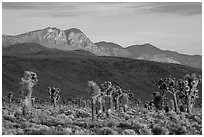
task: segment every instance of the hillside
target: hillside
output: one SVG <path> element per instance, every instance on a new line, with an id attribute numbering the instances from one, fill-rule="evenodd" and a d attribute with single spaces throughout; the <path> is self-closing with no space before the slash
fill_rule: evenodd
<path id="1" fill-rule="evenodd" d="M 52 56 L 59 57 L 73 56 L 84 56 L 82 55 L 91 56 L 96 56 L 96 55 L 88 51 L 84 50 L 79 50 L 81 49 L 75 50 L 73 50 L 65 51 L 57 49 L 53 49 L 47 48 L 43 46 L 36 43 L 21 43 L 19 44 L 15 44 L 15 46 L 12 46 L 5 48 L 2 49 L 2 54 L 6 56 L 25 56 L 25 57 L 30 55 L 31 54 L 35 55 L 37 57 L 43 57 L 41 56 L 50 57 L 48 56 L 54 57 Z"/>
<path id="2" fill-rule="evenodd" d="M 37 85 L 34 89 L 34 95 L 42 99 L 44 99 L 48 96 L 47 89 L 48 86 L 55 86 L 61 88 L 61 97 L 66 98 L 80 96 L 87 98 L 89 97 L 89 89 L 87 83 L 88 80 L 93 80 L 100 84 L 105 81 L 109 80 L 125 89 L 130 89 L 135 95 L 135 97 L 140 97 L 143 101 L 147 100 L 152 99 L 152 93 L 158 89 L 154 84 L 154 82 L 163 77 L 171 75 L 175 77 L 179 78 L 183 77 L 186 73 L 196 73 L 201 75 L 201 70 L 193 68 L 180 65 L 172 64 L 166 64 L 162 63 L 139 60 L 129 59 L 127 58 L 95 56 L 86 52 L 82 51 L 71 51 L 67 52 L 61 51 L 42 51 L 28 54 L 24 55 L 19 54 L 17 55 L 5 55 L 3 52 L 2 63 L 2 91 L 4 97 L 8 91 L 12 91 L 15 93 L 15 97 L 20 92 L 19 85 L 20 78 L 22 77 L 24 71 L 27 70 L 33 71 L 37 73 L 39 81 Z M 199 85 L 200 93 L 201 98 L 201 85 Z M 198 102 L 202 100 L 199 98 Z"/>

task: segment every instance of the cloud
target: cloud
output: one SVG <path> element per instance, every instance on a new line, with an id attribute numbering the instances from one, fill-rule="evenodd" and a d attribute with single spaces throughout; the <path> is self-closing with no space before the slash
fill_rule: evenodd
<path id="1" fill-rule="evenodd" d="M 155 2 L 153 3 L 149 3 L 141 5 L 131 6 L 128 8 L 139 9 L 137 8 L 144 9 L 142 10 L 146 13 L 154 13 L 171 14 L 183 15 L 187 16 L 191 15 L 202 14 L 202 3 L 200 2 L 162 2 Z"/>
<path id="2" fill-rule="evenodd" d="M 3 9 L 16 10 L 58 10 L 66 8 L 74 8 L 77 3 L 71 2 L 67 3 L 59 2 L 4 2 L 2 3 L 2 7 Z"/>
<path id="3" fill-rule="evenodd" d="M 119 16 L 123 17 L 128 16 L 134 16 L 137 14 L 142 14 L 146 13 L 151 14 L 159 13 L 166 14 L 189 15 L 202 14 L 202 3 L 200 2 L 190 2 L 192 3 L 186 2 L 141 2 L 3 2 L 2 5 L 3 10 L 7 9 L 8 10 L 22 10 L 31 11 L 23 14 L 25 15 L 44 16 L 57 17 L 61 18 L 66 17 L 92 16 L 97 16 L 110 17 Z"/>

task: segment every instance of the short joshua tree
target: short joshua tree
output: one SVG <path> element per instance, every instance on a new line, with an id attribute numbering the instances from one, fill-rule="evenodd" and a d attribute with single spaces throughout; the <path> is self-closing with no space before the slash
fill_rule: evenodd
<path id="1" fill-rule="evenodd" d="M 134 103 L 134 93 L 130 92 L 128 93 L 129 99 L 129 100 L 132 106 Z"/>
<path id="2" fill-rule="evenodd" d="M 50 88 L 52 87 L 48 87 L 48 92 L 50 96 L 51 106 L 52 104 L 55 108 L 56 106 L 57 101 L 59 101 L 60 97 L 59 92 L 60 94 L 60 89 L 55 87 Z"/>
<path id="3" fill-rule="evenodd" d="M 113 100 L 111 93 L 110 95 L 111 91 L 110 93 L 106 92 L 108 93 L 103 95 L 103 99 L 104 103 L 103 102 L 104 108 L 104 110 L 106 117 L 110 117 L 111 113 L 112 101 L 113 103 L 112 98 Z"/>
<path id="4" fill-rule="evenodd" d="M 122 93 L 122 89 L 118 86 L 117 85 L 114 89 L 116 90 L 113 90 L 112 95 L 112 99 L 114 106 L 115 110 L 118 110 L 118 98 Z"/>
<path id="5" fill-rule="evenodd" d="M 23 115 L 26 116 L 27 116 L 27 113 L 28 115 L 32 107 L 31 98 L 33 90 L 33 88 L 37 83 L 38 79 L 37 81 L 37 74 L 33 72 L 29 71 L 25 71 L 24 74 L 25 75 L 21 78 L 21 82 L 20 83 L 22 86 L 23 99 L 22 103 L 23 111 Z"/>
<path id="6" fill-rule="evenodd" d="M 7 96 L 9 100 L 9 108 L 11 108 L 11 107 L 13 96 L 14 93 L 12 92 L 8 92 L 8 96 Z"/>
<path id="7" fill-rule="evenodd" d="M 123 94 L 122 92 L 121 94 L 118 98 L 119 106 L 119 110 L 122 106 L 124 112 L 126 112 L 129 102 L 129 98 L 128 100 L 129 97 L 127 92 L 123 90 Z"/>
<path id="8" fill-rule="evenodd" d="M 90 100 L 86 100 L 86 106 L 87 108 L 91 108 L 91 101 Z"/>
<path id="9" fill-rule="evenodd" d="M 149 102 L 145 102 L 144 107 L 145 108 L 148 110 L 150 110 L 150 107 Z"/>
<path id="10" fill-rule="evenodd" d="M 170 111 L 174 111 L 175 107 L 174 106 L 174 101 L 172 99 L 168 102 L 169 110 Z"/>
<path id="11" fill-rule="evenodd" d="M 164 103 L 163 99 L 159 92 L 154 92 L 153 94 L 154 98 L 153 103 L 154 101 L 154 105 L 156 109 L 157 110 L 162 110 L 164 105 L 163 103 Z"/>
<path id="12" fill-rule="evenodd" d="M 3 97 L 2 98 L 2 106 L 4 107 L 5 106 L 7 97 L 5 96 Z"/>
<path id="13" fill-rule="evenodd" d="M 86 108 L 87 104 L 86 105 L 86 100 L 82 99 L 81 102 L 81 106 L 84 110 Z"/>

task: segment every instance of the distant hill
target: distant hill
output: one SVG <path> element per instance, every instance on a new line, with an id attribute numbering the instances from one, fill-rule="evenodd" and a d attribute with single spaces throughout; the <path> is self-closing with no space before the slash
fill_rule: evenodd
<path id="1" fill-rule="evenodd" d="M 20 93 L 19 84 L 18 84 L 25 70 L 33 71 L 37 73 L 39 82 L 34 89 L 33 95 L 44 100 L 48 97 L 47 88 L 49 86 L 55 86 L 61 88 L 61 98 L 82 97 L 89 98 L 89 89 L 87 83 L 88 80 L 93 80 L 100 84 L 103 82 L 108 80 L 113 82 L 115 84 L 120 86 L 124 89 L 130 89 L 134 93 L 136 98 L 140 98 L 144 101 L 147 100 L 152 99 L 152 92 L 159 90 L 154 84 L 154 82 L 164 77 L 171 75 L 177 78 L 181 78 L 187 73 L 195 73 L 201 75 L 202 71 L 198 69 L 190 67 L 174 64 L 170 64 L 147 61 L 139 60 L 117 57 L 96 56 L 82 50 L 74 51 L 48 50 L 40 46 L 35 44 L 29 45 L 36 48 L 31 49 L 27 44 L 29 51 L 25 54 L 5 54 L 3 49 L 2 66 L 2 95 L 5 96 L 8 91 L 13 91 L 17 97 Z M 27 47 L 23 44 L 24 45 L 16 45 L 22 50 Z M 200 97 L 202 96 L 202 92 L 201 85 L 199 85 L 199 91 Z M 10 47 L 9 51 L 12 51 L 14 47 Z M 203 99 L 199 98 L 198 102 Z"/>
<path id="2" fill-rule="evenodd" d="M 197 68 L 202 69 L 202 57 L 198 55 L 188 55 L 182 54 L 175 52 L 162 50 L 148 43 L 140 45 L 134 45 L 124 48 L 116 43 L 110 42 L 100 41 L 102 42 L 93 43 L 80 29 L 76 28 L 71 28 L 66 30 L 62 30 L 58 28 L 52 27 L 46 27 L 48 28 L 32 31 L 14 36 L 6 35 L 2 35 L 2 44 L 4 49 L 8 47 L 13 46 L 24 43 L 35 43 L 51 49 L 57 49 L 65 51 L 78 50 L 85 50 L 99 56 L 111 56 L 131 58 L 136 59 L 153 61 L 165 63 L 169 63 L 180 64 Z"/>
<path id="3" fill-rule="evenodd" d="M 129 51 L 125 49 L 121 46 L 117 44 L 110 42 L 109 42 L 102 41 L 94 44 L 98 47 L 99 47 L 102 52 L 108 54 L 110 56 L 125 57 L 130 57 L 131 55 Z"/>

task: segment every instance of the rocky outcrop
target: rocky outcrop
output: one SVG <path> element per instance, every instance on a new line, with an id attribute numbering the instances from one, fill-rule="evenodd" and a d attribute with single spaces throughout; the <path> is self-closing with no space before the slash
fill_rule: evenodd
<path id="1" fill-rule="evenodd" d="M 15 44 L 24 43 L 36 43 L 44 46 L 48 48 L 54 48 L 64 50 L 71 50 L 82 49 L 87 50 L 97 55 L 107 55 L 106 53 L 102 53 L 104 52 L 92 42 L 91 41 L 83 32 L 78 29 L 72 28 L 73 29 L 64 30 L 66 31 L 57 28 L 53 28 L 49 27 L 48 28 L 40 30 L 38 30 L 22 34 L 15 36 L 2 35 L 2 41 L 3 47 L 7 47 L 11 46 Z"/>
<path id="2" fill-rule="evenodd" d="M 141 56 L 135 59 L 137 59 L 146 60 L 158 62 L 164 63 L 168 63 L 181 64 L 180 62 L 175 59 L 171 58 L 173 57 L 168 57 L 168 56 L 163 54 L 160 54 L 151 56 L 147 55 Z"/>

